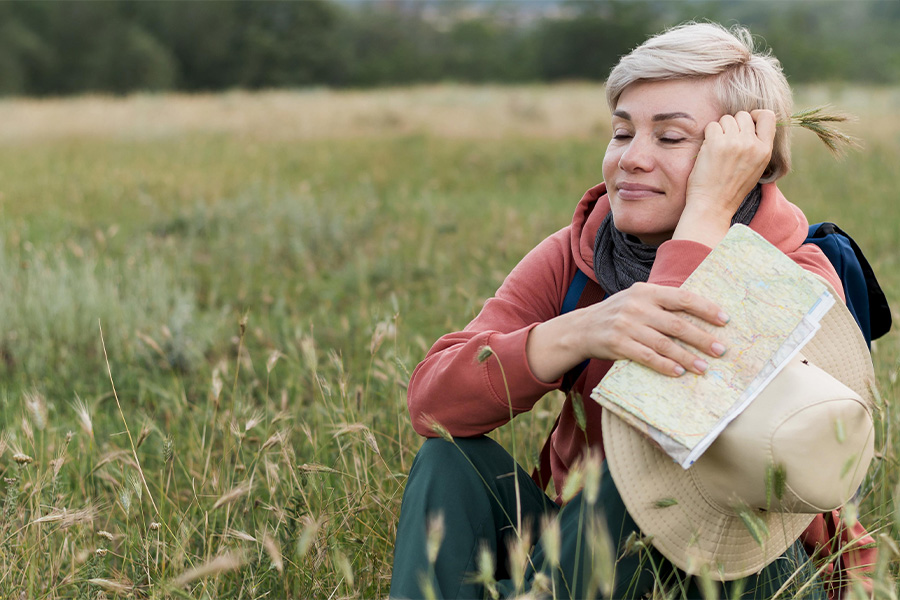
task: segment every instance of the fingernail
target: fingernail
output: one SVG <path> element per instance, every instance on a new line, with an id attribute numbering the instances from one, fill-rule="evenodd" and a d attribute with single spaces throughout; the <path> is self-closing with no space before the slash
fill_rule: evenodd
<path id="1" fill-rule="evenodd" d="M 723 356 L 726 351 L 726 347 L 722 343 L 718 342 L 714 342 L 711 347 L 712 350 L 715 355 L 720 357 Z"/>
<path id="2" fill-rule="evenodd" d="M 677 376 L 681 376 L 682 375 L 686 372 L 684 368 L 680 365 L 676 365 L 674 371 Z"/>
<path id="3" fill-rule="evenodd" d="M 696 359 L 693 364 L 696 369 L 701 372 L 705 372 L 708 368 L 708 363 L 705 361 L 701 359 Z"/>
<path id="4" fill-rule="evenodd" d="M 730 317 L 723 311 L 718 312 L 718 317 L 722 322 L 727 323 L 730 321 Z"/>

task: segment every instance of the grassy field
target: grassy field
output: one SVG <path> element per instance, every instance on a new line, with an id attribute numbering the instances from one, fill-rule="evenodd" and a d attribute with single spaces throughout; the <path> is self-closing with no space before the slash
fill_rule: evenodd
<path id="1" fill-rule="evenodd" d="M 0 597 L 373 598 L 388 594 L 394 532 L 406 473 L 420 442 L 408 422 L 404 393 L 409 374 L 438 335 L 465 325 L 514 264 L 543 237 L 567 224 L 582 192 L 598 181 L 609 125 L 601 88 L 587 85 L 507 88 L 434 87 L 360 93 L 323 91 L 0 102 L 0 428 Z M 865 146 L 837 163 L 810 133 L 795 135 L 795 170 L 780 187 L 815 220 L 835 220 L 861 243 L 894 305 L 900 297 L 900 214 L 897 210 L 900 89 L 800 89 L 798 107 L 830 101 L 860 117 L 849 129 Z M 868 482 L 859 517 L 879 535 L 885 573 L 896 571 L 899 522 L 893 501 L 900 470 L 896 381 L 900 358 L 900 338 L 894 333 L 876 343 L 874 357 L 882 401 L 878 414 L 880 456 Z M 551 426 L 560 397 L 550 397 L 516 421 L 517 455 L 526 465 Z M 510 441 L 509 425 L 496 435 Z"/>

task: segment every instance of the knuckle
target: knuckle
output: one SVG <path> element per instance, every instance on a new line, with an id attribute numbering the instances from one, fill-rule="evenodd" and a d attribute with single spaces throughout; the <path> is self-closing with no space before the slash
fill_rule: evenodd
<path id="1" fill-rule="evenodd" d="M 635 282 L 631 287 L 635 294 L 644 294 L 649 293 L 651 288 L 650 284 L 643 282 Z"/>
<path id="2" fill-rule="evenodd" d="M 676 298 L 678 303 L 679 307 L 683 309 L 687 309 L 693 306 L 694 302 L 694 296 L 689 291 L 682 289 L 678 289 Z"/>
<path id="3" fill-rule="evenodd" d="M 668 355 L 671 351 L 674 344 L 668 337 L 662 336 L 654 341 L 652 347 L 656 354 L 663 355 Z"/>
<path id="4" fill-rule="evenodd" d="M 648 347 L 644 346 L 639 349 L 636 353 L 635 357 L 637 361 L 643 364 L 648 365 L 652 364 L 654 360 L 657 356 L 657 353 L 652 349 Z"/>
<path id="5" fill-rule="evenodd" d="M 668 327 L 668 332 L 673 336 L 677 338 L 682 338 L 688 333 L 688 323 L 683 319 L 674 316 L 670 321 Z"/>

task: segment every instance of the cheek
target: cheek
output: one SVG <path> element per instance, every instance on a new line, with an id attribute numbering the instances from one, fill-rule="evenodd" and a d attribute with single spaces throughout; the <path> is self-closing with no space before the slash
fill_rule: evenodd
<path id="1" fill-rule="evenodd" d="M 602 163 L 602 171 L 605 180 L 609 180 L 615 173 L 619 161 L 618 152 L 612 149 L 608 148 L 604 156 Z"/>
<path id="2" fill-rule="evenodd" d="M 687 188 L 688 181 L 694 166 L 696 158 L 692 156 L 683 159 L 672 165 L 670 172 L 670 179 L 674 185 L 684 190 Z"/>

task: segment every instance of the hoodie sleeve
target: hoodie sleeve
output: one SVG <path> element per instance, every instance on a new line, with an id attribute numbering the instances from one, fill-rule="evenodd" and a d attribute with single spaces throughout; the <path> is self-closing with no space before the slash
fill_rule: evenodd
<path id="1" fill-rule="evenodd" d="M 487 300 L 478 316 L 461 331 L 445 335 L 436 342 L 412 374 L 408 390 L 408 405 L 414 429 L 421 435 L 432 437 L 437 435 L 429 425 L 436 422 L 455 436 L 463 437 L 484 434 L 506 423 L 513 415 L 530 410 L 544 394 L 559 387 L 561 381 L 546 383 L 537 379 L 528 365 L 526 351 L 527 335 L 534 326 L 558 315 L 564 294 L 575 268 L 569 252 L 569 231 L 567 227 L 546 239 L 521 260 L 505 280 L 494 296 Z"/>
<path id="2" fill-rule="evenodd" d="M 648 281 L 656 284 L 676 287 L 680 286 L 713 249 L 703 244 L 687 240 L 668 240 L 659 247 Z M 837 292 L 841 300 L 845 301 L 842 284 L 832 264 L 820 249 L 812 244 L 805 244 L 785 253 L 789 258 L 808 271 L 825 279 Z"/>

